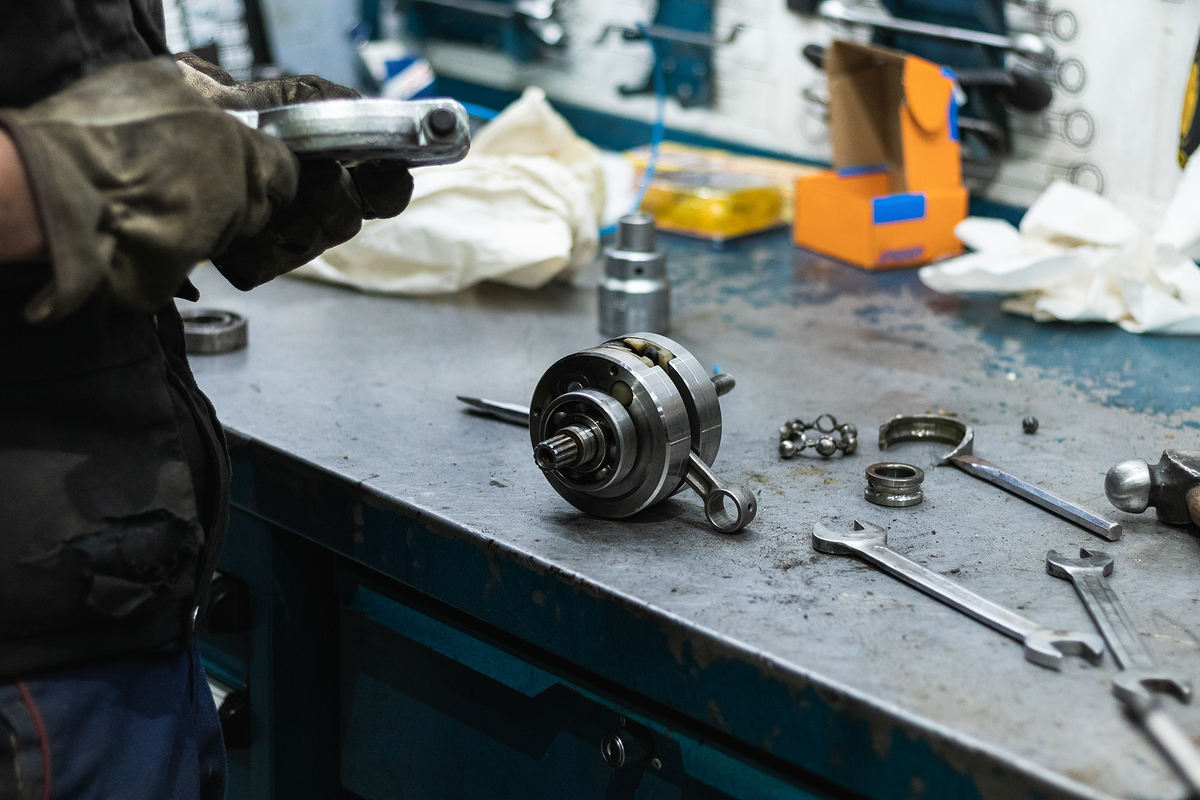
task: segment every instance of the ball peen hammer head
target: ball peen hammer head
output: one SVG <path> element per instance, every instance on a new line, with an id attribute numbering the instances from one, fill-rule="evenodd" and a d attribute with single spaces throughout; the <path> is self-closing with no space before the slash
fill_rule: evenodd
<path id="1" fill-rule="evenodd" d="M 1200 524 L 1200 454 L 1166 449 L 1158 463 L 1152 465 L 1141 459 L 1133 459 L 1118 463 L 1109 470 L 1105 479 L 1105 493 L 1114 507 L 1129 513 L 1142 513 L 1149 507 L 1155 507 L 1160 522 L 1181 527 L 1190 524 Z"/>

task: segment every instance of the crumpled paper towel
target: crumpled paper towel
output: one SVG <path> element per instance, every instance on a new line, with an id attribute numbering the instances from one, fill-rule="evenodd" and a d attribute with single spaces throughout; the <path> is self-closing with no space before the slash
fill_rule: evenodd
<path id="1" fill-rule="evenodd" d="M 1001 219 L 967 218 L 954 229 L 958 238 L 974 252 L 923 268 L 918 274 L 923 283 L 938 292 L 984 292 L 1016 295 L 1003 303 L 1004 310 L 1030 316 L 1037 321 L 1112 322 L 1133 333 L 1200 334 L 1200 268 L 1184 254 L 1200 243 L 1200 159 L 1193 159 L 1181 180 L 1161 226 L 1153 238 L 1107 200 L 1087 190 L 1056 180 L 1027 211 L 1018 229 Z"/>
<path id="2" fill-rule="evenodd" d="M 487 279 L 533 290 L 564 273 L 569 275 L 594 259 L 598 248 L 598 215 L 605 202 L 600 150 L 576 135 L 567 122 L 550 107 L 542 90 L 532 86 L 474 137 L 470 153 L 460 164 L 414 169 L 414 192 L 409 207 L 396 218 L 365 221 L 359 235 L 290 274 L 378 293 L 409 295 L 452 293 Z"/>

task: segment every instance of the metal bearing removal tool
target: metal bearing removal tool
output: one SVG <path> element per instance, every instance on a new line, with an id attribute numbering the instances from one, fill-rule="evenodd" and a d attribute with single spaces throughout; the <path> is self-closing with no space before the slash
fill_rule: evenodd
<path id="1" fill-rule="evenodd" d="M 1118 540 L 1122 534 L 1121 525 L 1036 485 L 1022 479 L 983 459 L 973 456 L 973 431 L 970 426 L 956 419 L 939 415 L 899 415 L 880 426 L 879 449 L 884 450 L 897 443 L 909 441 L 933 441 L 954 445 L 954 449 L 938 462 L 938 466 L 950 464 L 973 476 L 994 484 L 1076 524 L 1110 541 Z"/>
<path id="2" fill-rule="evenodd" d="M 853 555 L 930 595 L 957 610 L 1023 643 L 1025 658 L 1033 663 L 1058 670 L 1064 655 L 1081 656 L 1096 665 L 1103 658 L 1104 641 L 1096 634 L 1047 629 L 1005 608 L 970 591 L 959 584 L 910 560 L 888 546 L 886 529 L 874 524 L 855 521 L 852 532 L 836 533 L 820 523 L 816 523 L 812 536 L 813 547 L 820 552 L 837 555 Z"/>
<path id="3" fill-rule="evenodd" d="M 1162 708 L 1158 698 L 1151 693 L 1168 693 L 1187 704 L 1192 696 L 1192 681 L 1160 670 L 1107 578 L 1113 571 L 1113 558 L 1106 553 L 1081 548 L 1079 559 L 1066 557 L 1053 550 L 1046 554 L 1046 567 L 1048 574 L 1071 581 L 1108 645 L 1121 671 L 1113 678 L 1113 692 L 1161 749 L 1195 793 L 1200 794 L 1200 753 Z"/>
<path id="4" fill-rule="evenodd" d="M 593 516 L 615 519 L 628 517 L 690 486 L 703 499 L 707 521 L 724 534 L 741 530 L 755 518 L 758 504 L 749 489 L 723 481 L 710 469 L 720 447 L 722 425 L 718 398 L 734 388 L 734 378 L 722 372 L 710 377 L 697 360 L 680 344 L 656 333 L 633 333 L 568 356 L 551 366 L 540 379 L 528 410 L 512 404 L 458 397 L 476 409 L 509 421 L 527 419 L 535 460 L 554 489 L 574 506 Z"/>

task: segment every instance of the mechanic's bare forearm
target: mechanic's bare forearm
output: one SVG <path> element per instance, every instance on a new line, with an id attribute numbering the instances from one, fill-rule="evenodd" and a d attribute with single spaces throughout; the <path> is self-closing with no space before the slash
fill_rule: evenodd
<path id="1" fill-rule="evenodd" d="M 15 147 L 7 134 L 0 129 L 0 263 L 44 258 L 47 252 L 44 234 L 25 172 Z"/>

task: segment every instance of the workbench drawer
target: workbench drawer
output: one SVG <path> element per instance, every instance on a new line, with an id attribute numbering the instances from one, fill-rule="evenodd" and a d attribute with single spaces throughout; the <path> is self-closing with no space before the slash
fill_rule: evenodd
<path id="1" fill-rule="evenodd" d="M 477 637 L 455 625 L 429 616 L 364 585 L 355 587 L 341 610 L 341 773 L 344 786 L 367 800 L 430 798 L 474 798 L 536 800 L 543 798 L 636 798 L 640 800 L 704 798 L 810 798 L 823 797 L 693 735 L 630 709 L 501 645 Z"/>

